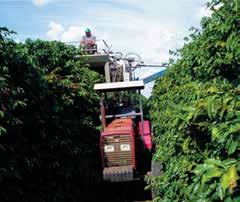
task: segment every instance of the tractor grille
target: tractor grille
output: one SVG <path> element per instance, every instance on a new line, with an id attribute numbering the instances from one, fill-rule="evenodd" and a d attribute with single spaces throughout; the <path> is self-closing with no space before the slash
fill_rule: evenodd
<path id="1" fill-rule="evenodd" d="M 106 146 L 110 146 L 108 145 L 114 146 L 114 151 L 112 152 L 105 152 L 104 150 L 104 159 L 106 167 L 117 166 L 132 165 L 132 154 L 131 156 L 132 149 L 131 135 L 115 135 L 113 136 L 106 136 L 103 141 L 103 149 L 105 145 Z M 121 151 L 121 145 L 130 145 L 130 151 Z"/>

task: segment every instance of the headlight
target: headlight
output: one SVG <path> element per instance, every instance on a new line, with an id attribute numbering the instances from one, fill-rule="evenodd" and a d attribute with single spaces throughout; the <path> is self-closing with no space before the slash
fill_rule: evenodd
<path id="1" fill-rule="evenodd" d="M 121 144 L 120 146 L 120 150 L 123 151 L 130 151 L 130 144 Z"/>
<path id="2" fill-rule="evenodd" d="M 112 145 L 106 145 L 108 146 L 104 146 L 104 151 L 105 153 L 114 152 L 114 146 Z"/>

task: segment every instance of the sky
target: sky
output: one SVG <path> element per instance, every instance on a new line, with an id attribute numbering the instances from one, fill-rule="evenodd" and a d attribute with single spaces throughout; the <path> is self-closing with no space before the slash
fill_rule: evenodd
<path id="1" fill-rule="evenodd" d="M 211 15 L 210 11 L 206 7 L 207 0 L 0 0 L 0 27 L 4 26 L 17 32 L 16 40 L 23 41 L 27 38 L 37 39 L 38 38 L 46 40 L 60 40 L 64 42 L 69 42 L 80 41 L 85 29 L 90 28 L 95 36 L 99 39 L 105 39 L 109 45 L 112 45 L 113 51 L 119 51 L 125 54 L 131 52 L 138 53 L 146 64 L 160 64 L 169 60 L 169 50 L 175 50 L 182 47 L 184 42 L 183 38 L 189 34 L 189 28 L 192 27 L 200 28 L 200 21 L 202 17 Z M 159 68 L 144 68 L 136 73 L 141 78 L 148 76 L 160 70 Z M 150 95 L 153 84 L 148 84 L 144 93 L 147 97 Z"/>

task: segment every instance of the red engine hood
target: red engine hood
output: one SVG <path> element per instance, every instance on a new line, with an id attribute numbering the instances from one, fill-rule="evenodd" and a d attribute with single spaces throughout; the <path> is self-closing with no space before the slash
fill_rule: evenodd
<path id="1" fill-rule="evenodd" d="M 103 137 L 104 135 L 121 134 L 128 134 L 132 133 L 133 129 L 133 123 L 132 119 L 128 118 L 123 118 L 125 119 L 117 119 L 113 120 L 111 124 L 108 125 L 102 133 Z"/>

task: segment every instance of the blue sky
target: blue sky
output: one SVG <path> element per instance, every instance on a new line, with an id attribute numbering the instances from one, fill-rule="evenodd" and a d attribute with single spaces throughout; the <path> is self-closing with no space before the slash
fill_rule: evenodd
<path id="1" fill-rule="evenodd" d="M 168 51 L 180 48 L 183 44 L 183 37 L 189 34 L 188 30 L 191 26 L 200 27 L 200 21 L 201 17 L 210 15 L 210 12 L 205 7 L 207 0 L 0 0 L 0 26 L 5 26 L 19 34 L 15 38 L 19 40 L 24 40 L 29 37 L 32 38 L 39 38 L 49 40 L 59 40 L 67 42 L 72 41 L 79 41 L 86 27 L 88 27 L 92 29 L 97 38 L 104 38 L 108 43 L 112 45 L 114 51 L 131 52 L 135 52 L 140 54 L 146 63 L 156 64 L 167 61 L 169 56 Z M 153 68 L 141 70 L 138 74 L 141 78 L 147 76 L 158 70 Z M 152 85 L 151 84 L 147 89 L 148 94 Z"/>

